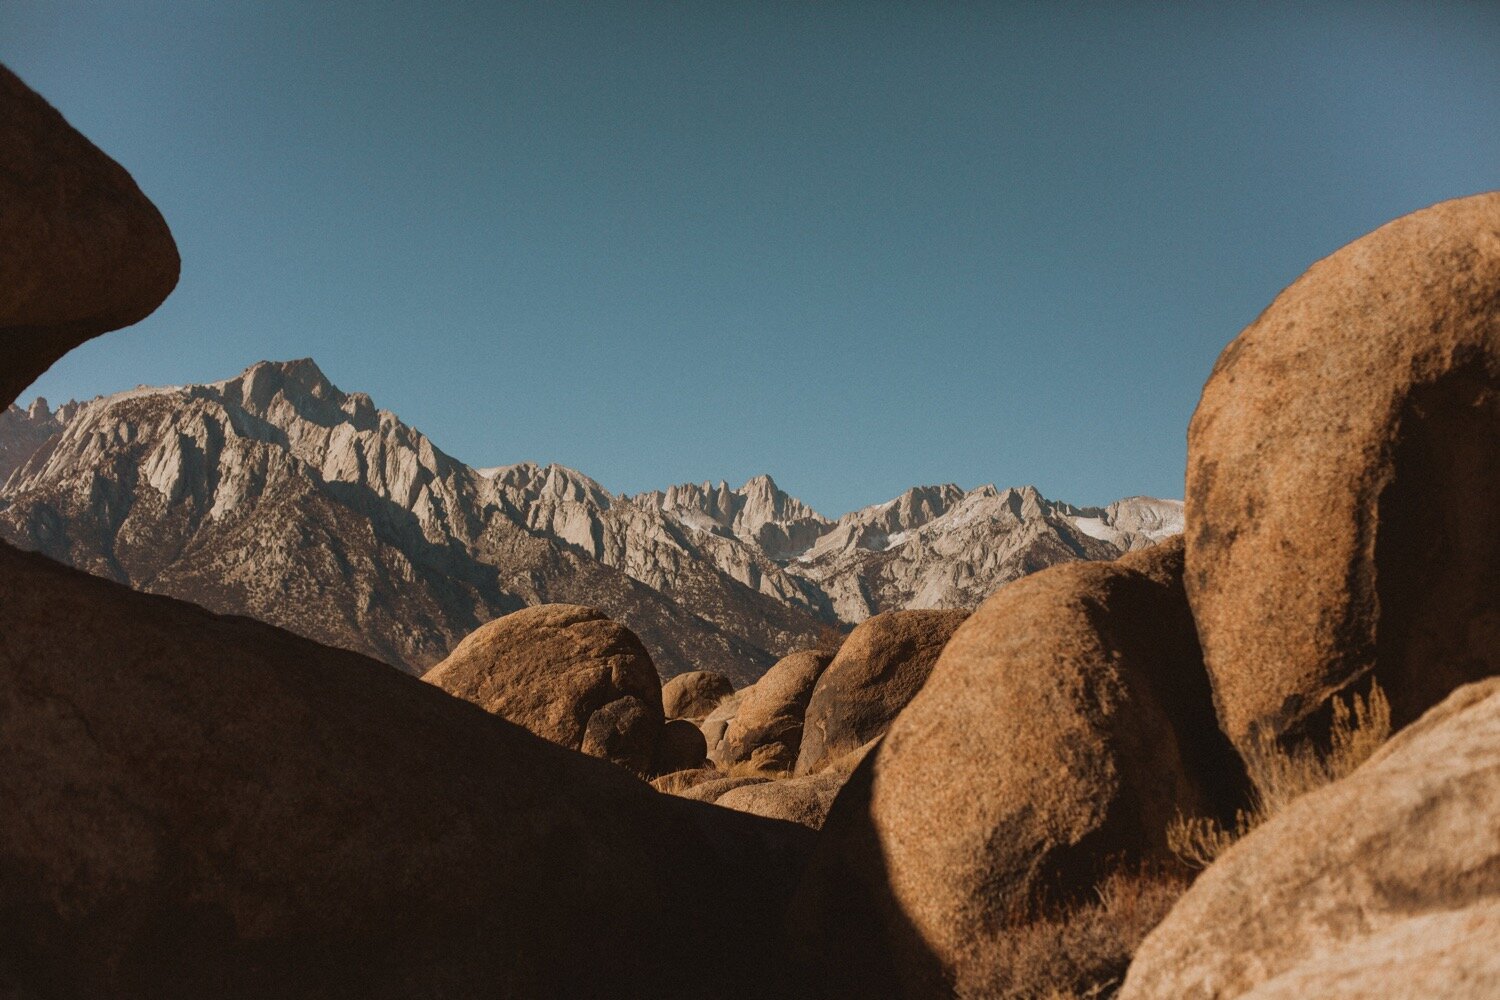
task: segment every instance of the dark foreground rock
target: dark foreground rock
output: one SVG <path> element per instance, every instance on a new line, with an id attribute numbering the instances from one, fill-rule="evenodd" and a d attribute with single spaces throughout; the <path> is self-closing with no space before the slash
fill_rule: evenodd
<path id="1" fill-rule="evenodd" d="M 0 902 L 0 991 L 40 997 L 500 997 L 699 996 L 708 982 L 723 996 L 780 996 L 795 985 L 782 980 L 775 929 L 810 833 L 802 828 L 659 794 L 618 768 L 559 747 L 371 659 L 318 645 L 250 620 L 217 617 L 180 601 L 148 596 L 0 545 Z"/>

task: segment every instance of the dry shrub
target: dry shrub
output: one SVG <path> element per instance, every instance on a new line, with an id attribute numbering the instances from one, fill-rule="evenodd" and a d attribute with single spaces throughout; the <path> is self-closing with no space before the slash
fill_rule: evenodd
<path id="1" fill-rule="evenodd" d="M 753 777 L 775 780 L 791 777 L 792 772 L 784 770 L 770 770 L 761 768 L 753 761 L 741 761 L 733 764 L 713 766 L 675 771 L 652 779 L 650 783 L 656 790 L 665 794 L 679 795 L 692 788 L 712 781 L 736 777 Z"/>
<path id="2" fill-rule="evenodd" d="M 847 775 L 851 774 L 867 756 L 874 752 L 877 744 L 883 739 L 883 735 L 858 748 L 831 760 L 822 761 L 820 766 L 814 768 L 812 773 L 817 773 L 830 771 L 841 774 Z"/>
<path id="3" fill-rule="evenodd" d="M 1373 755 L 1391 736 L 1391 718 L 1389 702 L 1377 683 L 1373 682 L 1367 699 L 1362 699 L 1355 693 L 1348 704 L 1339 699 L 1334 699 L 1330 754 L 1325 761 L 1329 781 L 1340 780 L 1350 774 Z"/>
<path id="4" fill-rule="evenodd" d="M 706 768 L 693 768 L 676 771 L 653 778 L 649 782 L 657 791 L 667 794 L 678 794 L 694 786 L 722 776 L 716 769 Z"/>
<path id="5" fill-rule="evenodd" d="M 768 768 L 752 756 L 752 758 L 721 766 L 721 777 L 761 777 L 770 780 L 779 780 L 792 777 L 792 770 Z"/>
<path id="6" fill-rule="evenodd" d="M 1236 840 L 1248 831 L 1249 818 L 1245 810 L 1239 810 L 1233 829 L 1226 829 L 1218 821 L 1208 817 L 1177 815 L 1168 825 L 1166 832 L 1168 847 L 1184 863 L 1195 869 L 1205 868 Z"/>
<path id="7" fill-rule="evenodd" d="M 1348 700 L 1333 698 L 1329 750 L 1322 754 L 1308 742 L 1291 749 L 1282 748 L 1273 736 L 1259 734 L 1254 751 L 1247 756 L 1246 765 L 1252 788 L 1250 809 L 1238 811 L 1233 826 L 1227 829 L 1211 818 L 1178 815 L 1167 828 L 1168 845 L 1177 856 L 1192 867 L 1205 867 L 1237 840 L 1284 809 L 1302 795 L 1348 776 L 1391 736 L 1390 705 L 1378 683 L 1372 683 L 1368 698 L 1353 692 Z"/>
<path id="8" fill-rule="evenodd" d="M 1112 996 L 1119 987 L 1134 951 L 1187 888 L 1187 879 L 1179 872 L 1163 870 L 1117 871 L 1098 886 L 1095 898 L 1014 918 L 985 945 L 989 953 L 980 965 L 994 977 L 984 982 L 959 982 L 957 996 L 1006 1000 L 1084 1000 Z"/>

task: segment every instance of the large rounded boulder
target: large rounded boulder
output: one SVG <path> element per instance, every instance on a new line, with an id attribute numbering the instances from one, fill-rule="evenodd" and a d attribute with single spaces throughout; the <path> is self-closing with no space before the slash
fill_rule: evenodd
<path id="1" fill-rule="evenodd" d="M 1226 816 L 1244 792 L 1244 771 L 1214 719 L 1210 692 L 1181 585 L 1181 546 L 1170 544 L 1120 563 L 1079 563 L 1051 568 L 1008 585 L 987 600 L 950 639 L 930 678 L 846 784 L 832 808 L 793 915 L 793 937 L 803 942 L 810 976 L 830 994 L 929 997 L 1006 995 L 1015 987 L 1005 945 L 1015 920 L 1037 902 L 1089 898 L 1094 887 L 1118 870 L 1171 861 L 1165 831 L 1177 812 Z"/>
<path id="2" fill-rule="evenodd" d="M 175 287 L 180 269 L 175 242 L 159 211 L 142 193 L 126 171 L 75 130 L 47 102 L 0 65 L 0 218 L 0 370 L 0 408 L 6 404 L 68 350 L 99 334 L 137 322 L 153 311 Z"/>
<path id="3" fill-rule="evenodd" d="M 913 610 L 889 612 L 871 617 L 852 631 L 819 679 L 808 702 L 796 768 L 797 774 L 809 774 L 880 736 L 923 685 L 948 640 L 968 616 L 967 610 Z"/>
<path id="4" fill-rule="evenodd" d="M 424 680 L 557 744 L 606 758 L 641 772 L 650 771 L 663 725 L 660 680 L 645 648 L 631 630 L 584 605 L 540 605 L 498 618 L 467 636 L 448 657 L 424 674 Z"/>
<path id="5" fill-rule="evenodd" d="M 1500 192 L 1443 203 L 1395 220 L 1313 265 L 1224 350 L 1203 392 L 1188 434 L 1186 584 L 1226 730 L 1241 748 L 1252 751 L 1259 731 L 1291 742 L 1323 727 L 1331 697 L 1374 676 L 1390 697 L 1395 725 L 1405 725 L 1462 683 L 1500 672 L 1500 426 Z"/>
<path id="6" fill-rule="evenodd" d="M 1485 999 L 1500 996 L 1500 695 L 1500 678 L 1463 687 L 1386 744 L 1349 777 L 1306 795 L 1235 844 L 1211 865 L 1139 948 L 1121 994 L 1122 1000 L 1217 1000 L 1221 998 L 1370 997 Z"/>
<path id="7" fill-rule="evenodd" d="M 796 763 L 804 731 L 804 714 L 818 679 L 833 659 L 828 653 L 808 650 L 792 653 L 778 661 L 747 692 L 739 704 L 736 715 L 729 720 L 716 759 L 725 764 L 751 761 L 764 771 L 790 771 Z"/>
<path id="8" fill-rule="evenodd" d="M 707 748 L 705 738 L 700 728 L 687 719 L 674 719 L 668 721 L 662 728 L 656 748 L 652 772 L 663 776 L 676 772 L 700 769 L 707 765 Z"/>
<path id="9" fill-rule="evenodd" d="M 725 699 L 733 694 L 734 688 L 730 679 L 721 673 L 710 671 L 691 671 L 671 677 L 662 685 L 662 700 L 665 716 L 669 719 L 704 719 Z"/>

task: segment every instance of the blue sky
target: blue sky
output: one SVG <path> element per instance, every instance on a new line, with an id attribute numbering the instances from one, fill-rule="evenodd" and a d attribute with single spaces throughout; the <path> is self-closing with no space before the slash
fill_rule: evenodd
<path id="1" fill-rule="evenodd" d="M 257 360 L 313 356 L 341 388 L 365 391 L 471 464 L 561 461 L 622 492 L 764 472 L 829 515 L 886 498 L 917 482 L 1036 484 L 1046 495 L 1091 504 L 1134 493 L 1181 496 L 1187 422 L 1216 353 L 1309 263 L 1389 219 L 1439 200 L 1500 187 L 1500 4 L 1111 5 L 943 3 L 127 3 L 0 3 L 0 57 L 131 172 L 171 223 L 185 260 L 181 286 L 153 317 L 67 356 L 33 388 L 55 402 L 135 386 L 221 379 Z"/>

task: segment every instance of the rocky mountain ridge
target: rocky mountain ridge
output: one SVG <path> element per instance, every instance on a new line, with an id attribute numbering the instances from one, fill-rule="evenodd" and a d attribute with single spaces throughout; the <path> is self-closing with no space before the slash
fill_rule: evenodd
<path id="1" fill-rule="evenodd" d="M 685 484 L 634 496 L 617 496 L 577 470 L 527 463 L 477 470 L 452 457 L 362 393 L 343 392 L 310 360 L 257 363 L 236 377 L 205 385 L 141 388 L 49 410 L 44 401 L 0 415 L 0 452 L 9 468 L 0 497 L 0 537 L 131 586 L 194 600 L 217 611 L 249 615 L 419 672 L 442 658 L 463 635 L 499 614 L 546 601 L 579 601 L 599 607 L 639 632 L 664 675 L 708 667 L 748 682 L 790 649 L 813 644 L 821 628 L 853 624 L 883 610 L 973 606 L 1003 583 L 1057 562 L 1111 558 L 1181 530 L 1181 503 L 1132 497 L 1102 509 L 1072 507 L 1023 488 L 925 486 L 833 520 L 823 516 L 761 475 L 735 490 L 726 483 Z"/>

